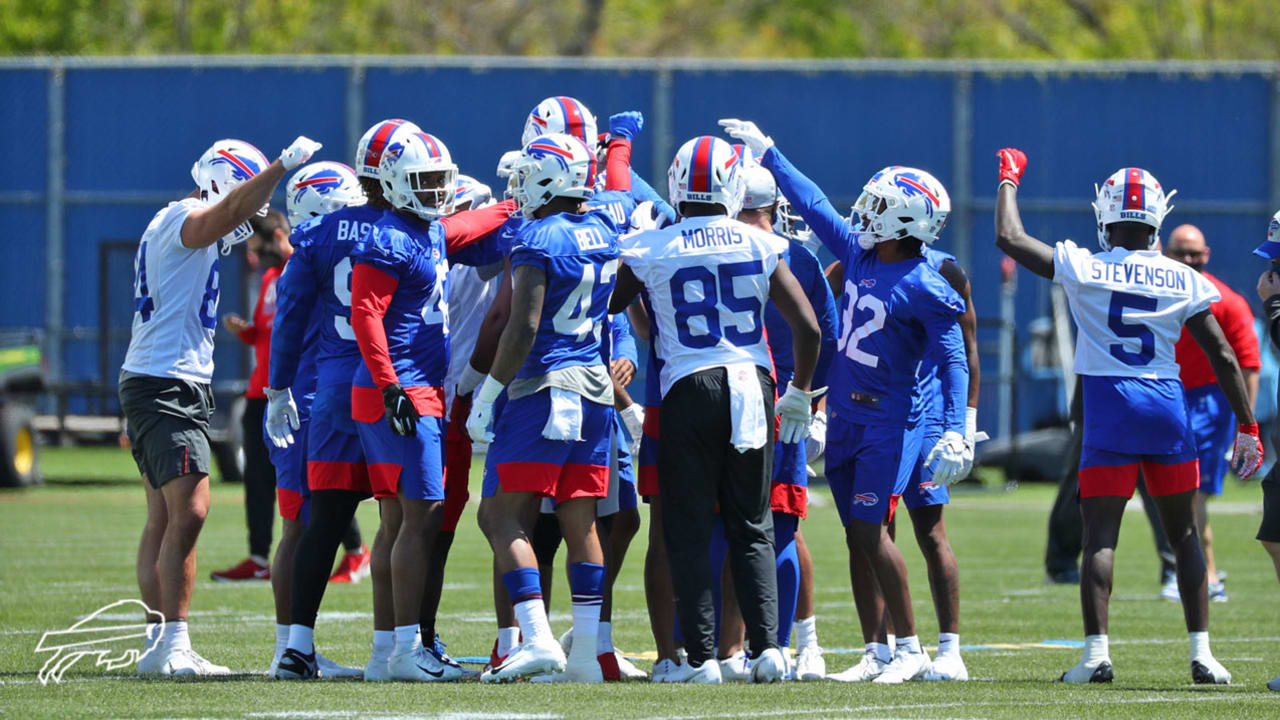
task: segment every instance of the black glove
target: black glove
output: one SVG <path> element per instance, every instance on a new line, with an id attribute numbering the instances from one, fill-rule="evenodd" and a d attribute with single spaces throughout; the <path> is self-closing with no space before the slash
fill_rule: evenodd
<path id="1" fill-rule="evenodd" d="M 391 384 L 381 389 L 388 423 L 393 432 L 403 437 L 416 437 L 416 424 L 420 416 L 415 407 L 412 400 L 399 384 Z"/>

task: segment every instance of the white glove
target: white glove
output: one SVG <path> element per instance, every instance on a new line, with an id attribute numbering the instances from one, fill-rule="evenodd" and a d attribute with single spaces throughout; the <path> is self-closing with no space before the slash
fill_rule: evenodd
<path id="1" fill-rule="evenodd" d="M 307 162 L 322 147 L 321 143 L 312 140 L 304 136 L 298 136 L 291 145 L 281 152 L 280 159 L 285 171 L 290 171 Z"/>
<path id="2" fill-rule="evenodd" d="M 458 381 L 455 396 L 461 397 L 471 394 L 475 389 L 484 380 L 485 375 L 476 370 L 468 362 L 464 368 Z"/>
<path id="3" fill-rule="evenodd" d="M 774 145 L 773 140 L 763 134 L 754 122 L 734 119 L 722 119 L 717 123 L 724 128 L 726 133 L 746 145 L 755 157 L 762 157 L 768 149 Z"/>
<path id="4" fill-rule="evenodd" d="M 285 448 L 294 443 L 294 438 L 290 430 L 300 430 L 300 421 L 297 407 L 289 387 L 279 391 L 268 387 L 263 389 L 268 399 L 268 404 L 265 421 L 266 431 L 272 442 L 278 448 Z"/>
<path id="5" fill-rule="evenodd" d="M 662 220 L 662 215 L 656 212 L 652 201 L 643 201 L 636 206 L 630 217 L 630 227 L 632 231 L 644 231 L 658 229 L 659 225 Z"/>
<path id="6" fill-rule="evenodd" d="M 786 391 L 775 405 L 775 414 L 781 417 L 779 440 L 784 443 L 797 443 L 808 438 L 811 416 L 811 407 L 812 399 L 821 396 L 827 388 L 807 392 L 789 383 Z"/>
<path id="7" fill-rule="evenodd" d="M 493 415 L 494 403 L 503 390 L 504 385 L 489 375 L 485 375 L 483 381 L 475 393 L 466 426 L 467 430 L 473 441 L 481 443 L 490 443 L 494 440 L 493 425 Z"/>
<path id="8" fill-rule="evenodd" d="M 511 168 L 515 161 L 520 158 L 522 154 L 521 150 L 506 151 L 500 158 L 495 173 L 500 178 L 507 179 L 511 174 Z"/>
<path id="9" fill-rule="evenodd" d="M 809 427 L 809 433 L 806 443 L 806 464 L 816 462 L 824 455 L 827 435 L 827 414 L 820 410 L 813 414 Z"/>
<path id="10" fill-rule="evenodd" d="M 924 462 L 925 467 L 933 467 L 933 480 L 946 485 L 950 485 L 963 478 L 965 442 L 964 438 L 961 434 L 954 431 L 945 431 L 940 439 L 927 456 Z"/>
<path id="11" fill-rule="evenodd" d="M 964 442 L 964 448 L 962 460 L 963 464 L 960 472 L 959 479 L 964 479 L 971 473 L 975 454 L 976 436 L 977 432 L 976 428 L 977 408 L 971 407 L 966 407 Z"/>
<path id="12" fill-rule="evenodd" d="M 630 452 L 634 459 L 638 454 L 643 436 L 644 414 L 643 406 L 638 403 L 634 403 L 619 412 L 619 413 L 630 442 Z"/>

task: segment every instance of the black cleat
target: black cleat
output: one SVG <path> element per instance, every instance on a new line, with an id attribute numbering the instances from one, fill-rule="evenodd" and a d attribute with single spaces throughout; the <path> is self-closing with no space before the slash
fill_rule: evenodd
<path id="1" fill-rule="evenodd" d="M 1104 661 L 1095 667 L 1092 673 L 1088 678 L 1087 683 L 1111 683 L 1114 677 L 1113 668 L 1110 662 Z M 1081 683 L 1084 678 L 1077 676 L 1073 676 L 1070 680 L 1067 676 L 1072 674 L 1080 667 L 1079 666 L 1061 675 L 1057 682 L 1072 683 Z"/>
<path id="2" fill-rule="evenodd" d="M 304 654 L 294 648 L 287 648 L 277 666 L 273 677 L 277 679 L 290 680 L 306 680 L 321 677 L 314 652 L 310 654 Z"/>

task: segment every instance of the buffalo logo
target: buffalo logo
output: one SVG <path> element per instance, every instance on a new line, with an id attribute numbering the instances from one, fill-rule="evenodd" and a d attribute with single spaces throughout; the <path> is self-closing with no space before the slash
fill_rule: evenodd
<path id="1" fill-rule="evenodd" d="M 318 195 L 325 195 L 341 187 L 343 183 L 343 176 L 337 170 L 322 170 L 311 177 L 297 183 L 294 199 L 295 203 L 301 202 L 307 188 L 312 188 Z"/>
<path id="2" fill-rule="evenodd" d="M 224 149 L 219 149 L 216 156 L 210 162 L 210 166 L 227 165 L 232 179 L 239 181 L 244 181 L 256 176 L 261 169 L 256 162 L 247 156 L 235 154 Z"/>
<path id="3" fill-rule="evenodd" d="M 855 493 L 853 500 L 854 504 L 857 505 L 874 506 L 878 504 L 879 500 L 878 496 L 874 493 Z"/>
<path id="4" fill-rule="evenodd" d="M 903 195 L 909 198 L 919 196 L 924 198 L 926 211 L 931 218 L 936 207 L 940 203 L 935 193 L 929 189 L 924 179 L 912 172 L 898 172 L 894 178 L 894 185 L 902 191 Z"/>
<path id="5" fill-rule="evenodd" d="M 134 665 L 146 653 L 156 651 L 162 635 L 164 619 L 160 613 L 151 609 L 139 600 L 123 599 L 101 608 L 81 619 L 65 630 L 49 631 L 43 634 L 35 649 L 37 653 L 52 653 L 38 672 L 38 679 L 42 684 L 59 683 L 66 671 L 83 657 L 97 656 L 96 664 L 110 671 Z M 149 622 L 120 622 L 126 618 L 136 618 L 140 612 Z M 146 639 L 146 650 L 138 650 L 138 639 Z M 154 624 L 155 628 L 149 633 L 149 624 Z"/>
<path id="6" fill-rule="evenodd" d="M 864 278 L 859 281 L 859 285 L 864 288 L 870 289 L 875 287 L 877 281 L 873 278 Z"/>
<path id="7" fill-rule="evenodd" d="M 928 491 L 932 491 L 936 490 L 940 488 L 939 484 L 936 481 L 930 480 L 920 482 L 919 487 L 921 490 Z"/>
<path id="8" fill-rule="evenodd" d="M 1272 218 L 1268 227 L 1268 240 L 1277 240 L 1280 235 L 1280 218 Z"/>

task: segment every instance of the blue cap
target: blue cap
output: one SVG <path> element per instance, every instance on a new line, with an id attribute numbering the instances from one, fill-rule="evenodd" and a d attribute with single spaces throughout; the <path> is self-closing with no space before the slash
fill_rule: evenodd
<path id="1" fill-rule="evenodd" d="M 1266 241 L 1252 252 L 1256 255 L 1271 260 L 1275 260 L 1280 259 L 1280 212 L 1277 212 L 1272 218 L 1269 223 Z"/>

